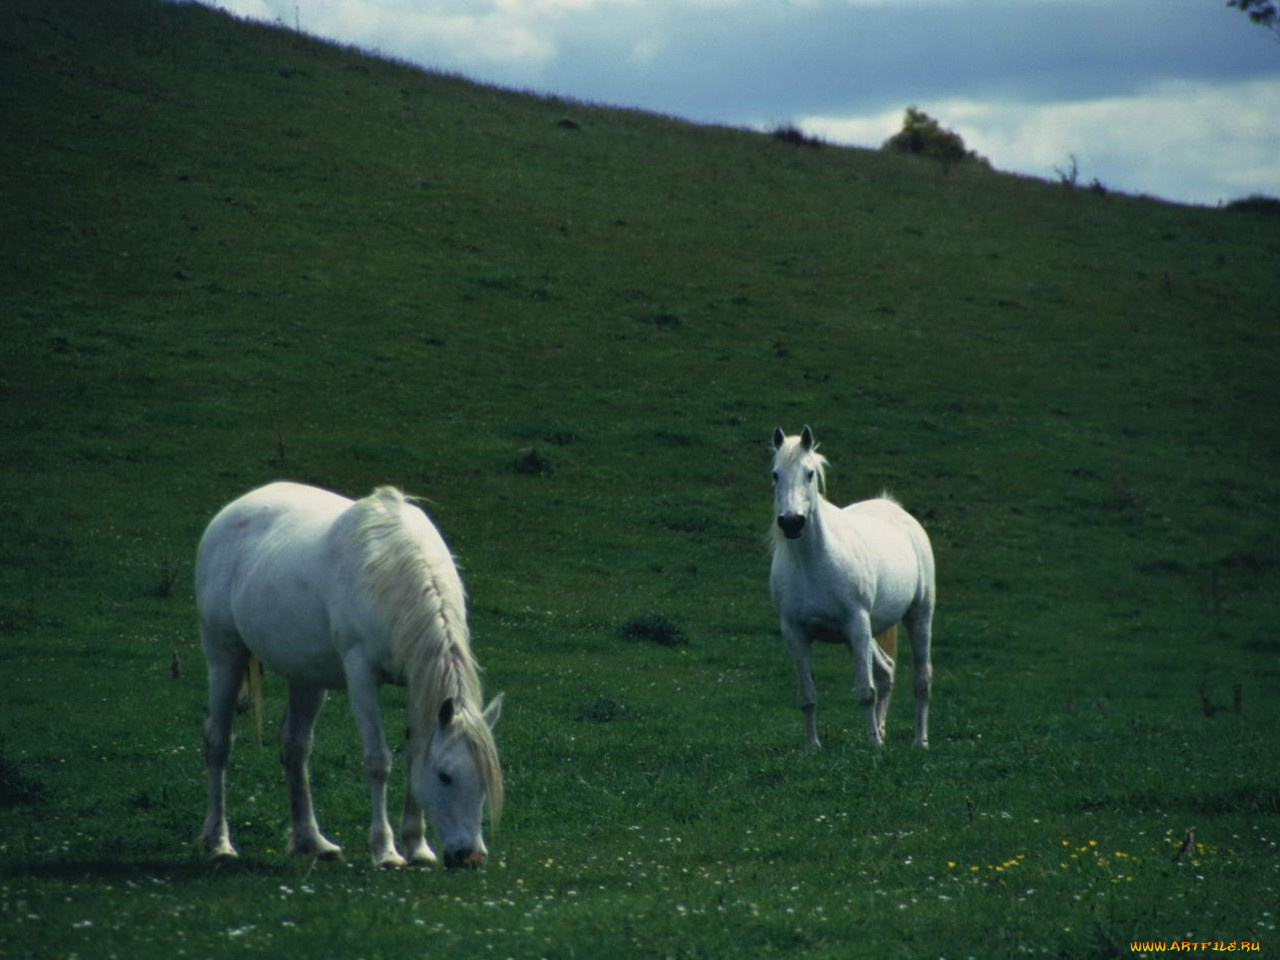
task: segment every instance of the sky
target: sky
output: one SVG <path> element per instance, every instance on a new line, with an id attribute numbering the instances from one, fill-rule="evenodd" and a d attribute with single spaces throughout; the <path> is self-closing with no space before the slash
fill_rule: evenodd
<path id="1" fill-rule="evenodd" d="M 875 148 L 900 128 L 906 107 L 917 105 L 1000 170 L 1054 180 L 1074 170 L 1080 184 L 1205 206 L 1260 193 L 1280 198 L 1280 35 L 1257 26 L 1222 0 L 200 0 L 238 16 L 275 23 L 395 59 L 501 86 L 605 105 L 643 109 L 696 122 L 765 129 L 789 122 L 831 143 Z"/>

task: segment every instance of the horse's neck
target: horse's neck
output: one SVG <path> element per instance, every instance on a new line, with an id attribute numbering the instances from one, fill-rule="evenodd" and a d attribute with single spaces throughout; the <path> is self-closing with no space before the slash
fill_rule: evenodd
<path id="1" fill-rule="evenodd" d="M 836 524 L 838 520 L 839 509 L 820 494 L 807 521 L 809 529 L 801 539 L 808 551 L 817 554 L 826 554 L 830 549 L 830 539 L 834 534 Z"/>
<path id="2" fill-rule="evenodd" d="M 813 510 L 809 514 L 802 536 L 795 540 L 781 539 L 780 543 L 790 555 L 792 560 L 802 566 L 815 565 L 826 559 L 829 555 L 831 548 L 830 538 L 833 533 L 835 519 L 840 510 L 819 494 Z"/>

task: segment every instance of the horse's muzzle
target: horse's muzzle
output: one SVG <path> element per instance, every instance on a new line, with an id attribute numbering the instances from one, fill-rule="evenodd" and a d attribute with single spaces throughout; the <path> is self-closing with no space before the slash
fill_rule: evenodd
<path id="1" fill-rule="evenodd" d="M 790 514 L 784 514 L 777 517 L 777 524 L 784 535 L 789 539 L 796 539 L 800 537 L 806 522 L 806 518 L 802 515 Z"/>
<path id="2" fill-rule="evenodd" d="M 473 869 L 482 866 L 486 860 L 486 853 L 482 850 L 461 849 L 445 852 L 445 865 L 448 870 L 461 869 Z"/>

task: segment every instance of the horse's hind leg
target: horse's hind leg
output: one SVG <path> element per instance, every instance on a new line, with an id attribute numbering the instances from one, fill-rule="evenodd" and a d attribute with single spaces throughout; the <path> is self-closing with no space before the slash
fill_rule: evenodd
<path id="1" fill-rule="evenodd" d="M 290 852 L 296 855 L 332 859 L 341 856 L 341 848 L 322 835 L 314 813 L 309 782 L 308 761 L 312 745 L 315 719 L 325 700 L 326 692 L 320 688 L 290 683 L 289 704 L 280 727 L 280 758 L 285 772 L 289 795 L 291 824 L 290 837 Z"/>
<path id="2" fill-rule="evenodd" d="M 214 645 L 206 640 L 205 647 L 209 673 L 209 700 L 203 728 L 204 750 L 208 776 L 208 810 L 200 841 L 205 852 L 216 858 L 235 858 L 237 853 L 230 840 L 229 829 L 225 813 L 225 773 L 231 747 L 231 726 L 236 701 L 249 657 L 248 651 L 238 644 Z"/>
<path id="3" fill-rule="evenodd" d="M 882 723 L 877 703 L 878 698 L 876 676 L 883 672 L 883 654 L 873 638 L 868 617 L 864 615 L 856 620 L 849 630 L 849 645 L 854 663 L 854 695 L 866 717 L 869 746 L 878 747 L 883 745 Z"/>
<path id="4" fill-rule="evenodd" d="M 931 693 L 932 670 L 931 661 L 931 637 L 932 603 L 922 604 L 910 613 L 907 624 L 912 646 L 914 678 L 913 682 L 916 710 L 914 746 L 921 748 L 928 748 L 928 718 Z"/>
<path id="5" fill-rule="evenodd" d="M 872 646 L 874 682 L 877 694 L 876 707 L 876 720 L 880 736 L 883 741 L 886 734 L 887 716 L 894 680 L 897 629 L 896 625 L 876 636 Z"/>

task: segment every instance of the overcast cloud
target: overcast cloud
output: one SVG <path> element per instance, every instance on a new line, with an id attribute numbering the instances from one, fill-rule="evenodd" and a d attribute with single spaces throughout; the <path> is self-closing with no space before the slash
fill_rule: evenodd
<path id="1" fill-rule="evenodd" d="M 236 15 L 273 22 L 424 66 L 506 86 L 609 105 L 641 108 L 700 122 L 756 127 L 792 122 L 833 142 L 875 147 L 899 128 L 905 107 L 916 104 L 959 134 L 998 169 L 1052 179 L 1075 158 L 1082 182 L 1189 203 L 1211 204 L 1259 192 L 1280 197 L 1280 40 L 1219 0 L 204 0 Z"/>

